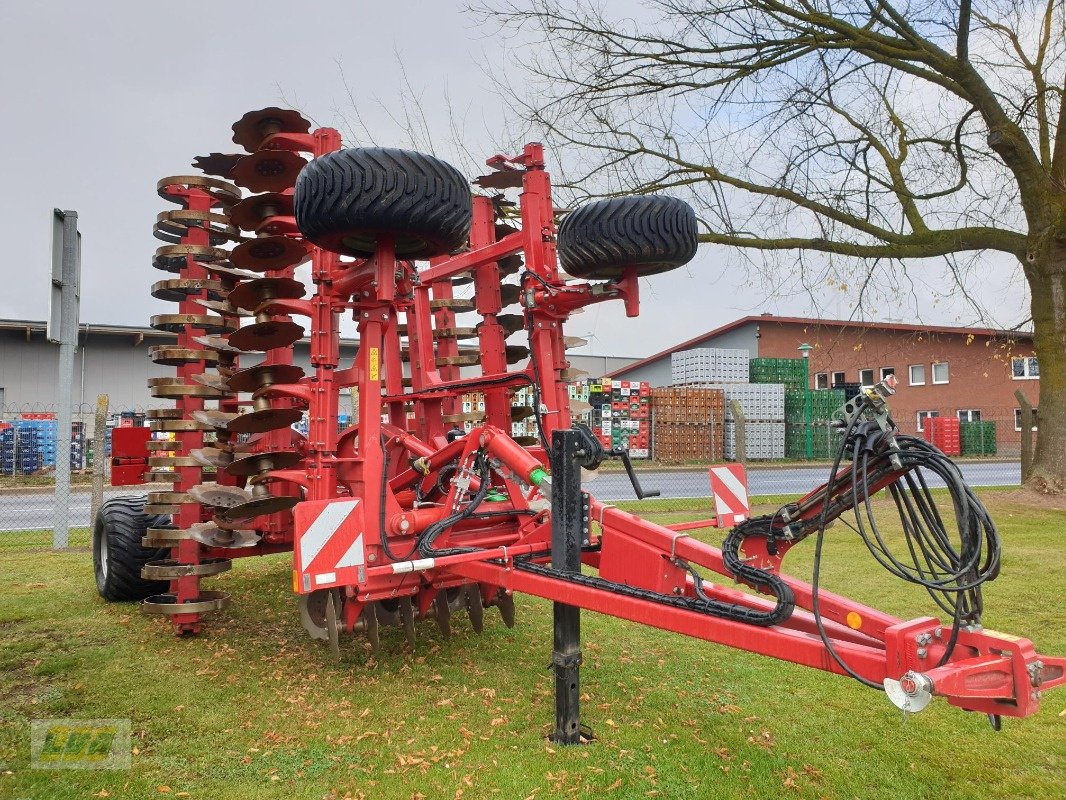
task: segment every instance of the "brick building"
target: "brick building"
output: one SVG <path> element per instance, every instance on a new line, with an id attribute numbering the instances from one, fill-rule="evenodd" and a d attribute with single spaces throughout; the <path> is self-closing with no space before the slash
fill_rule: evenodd
<path id="1" fill-rule="evenodd" d="M 610 373 L 608 377 L 626 380 L 647 380 L 654 386 L 669 386 L 671 353 L 700 348 L 744 348 L 755 358 L 797 358 L 800 344 L 810 344 L 810 388 L 830 388 L 845 383 L 872 384 L 893 373 L 898 381 L 897 395 L 891 403 L 894 418 L 905 433 L 920 431 L 927 416 L 956 416 L 965 421 L 995 421 L 999 453 L 1017 453 L 1020 439 L 1020 408 L 1014 392 L 1021 388 L 1035 409 L 1039 403 L 1039 370 L 1030 333 L 989 329 L 858 322 L 763 315 L 744 317 Z"/>

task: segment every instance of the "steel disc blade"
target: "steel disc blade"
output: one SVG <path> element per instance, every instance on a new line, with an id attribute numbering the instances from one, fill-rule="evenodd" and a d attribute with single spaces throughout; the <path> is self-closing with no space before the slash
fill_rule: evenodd
<path id="1" fill-rule="evenodd" d="M 233 225 L 243 230 L 254 231 L 268 218 L 276 216 L 293 216 L 293 195 L 289 193 L 269 192 L 264 194 L 254 195 L 246 198 L 230 209 L 230 220 Z"/>
<path id="2" fill-rule="evenodd" d="M 366 635 L 371 647 L 371 653 L 375 655 L 380 651 L 380 645 L 379 626 L 377 614 L 377 603 L 373 602 L 369 602 L 365 606 L 362 613 Z"/>
<path id="3" fill-rule="evenodd" d="M 302 460 L 301 454 L 291 451 L 270 451 L 268 452 L 252 453 L 235 460 L 226 467 L 226 471 L 232 475 L 240 477 L 250 477 L 274 470 L 291 468 Z"/>
<path id="4" fill-rule="evenodd" d="M 334 591 L 329 591 L 327 597 L 325 614 L 328 639 L 332 655 L 335 661 L 340 661 L 338 612 Z"/>
<path id="5" fill-rule="evenodd" d="M 207 174 L 227 178 L 238 161 L 246 156 L 242 153 L 230 154 L 213 152 L 205 156 L 197 156 L 191 163 L 192 167 L 200 170 Z"/>
<path id="6" fill-rule="evenodd" d="M 211 467 L 218 469 L 223 469 L 231 463 L 233 459 L 233 455 L 213 447 L 206 447 L 190 450 L 189 455 L 204 466 Z"/>
<path id="7" fill-rule="evenodd" d="M 242 392 L 253 392 L 263 387 L 279 383 L 286 384 L 298 382 L 304 375 L 303 369 L 298 366 L 281 364 L 262 364 L 232 373 L 226 382 L 226 387 L 229 391 Z"/>
<path id="8" fill-rule="evenodd" d="M 240 351 L 260 351 L 288 347 L 303 337 L 305 332 L 304 328 L 291 320 L 272 320 L 265 322 L 256 323 L 241 328 L 233 332 L 228 338 L 229 344 Z"/>
<path id="9" fill-rule="evenodd" d="M 230 260 L 235 267 L 256 272 L 265 272 L 269 270 L 277 270 L 297 265 L 308 256 L 308 246 L 298 240 L 284 236 L 276 235 L 249 239 L 236 246 L 230 253 Z"/>
<path id="10" fill-rule="evenodd" d="M 298 299 L 303 297 L 306 292 L 306 288 L 302 282 L 291 278 L 271 277 L 257 277 L 238 286 L 228 293 L 226 298 L 232 305 L 252 311 L 268 300 L 281 299 Z"/>
<path id="11" fill-rule="evenodd" d="M 205 426 L 222 430 L 228 430 L 228 425 L 239 415 L 210 409 L 193 410 L 190 415 L 193 421 Z"/>
<path id="12" fill-rule="evenodd" d="M 505 590 L 501 589 L 496 599 L 495 603 L 499 608 L 502 620 L 507 628 L 513 628 L 515 623 L 515 608 L 512 594 L 508 594 Z"/>
<path id="13" fill-rule="evenodd" d="M 435 620 L 442 636 L 446 640 L 451 639 L 450 622 L 451 612 L 446 593 L 442 591 L 435 596 L 434 601 L 434 612 Z"/>
<path id="14" fill-rule="evenodd" d="M 484 609 L 481 592 L 480 585 L 476 584 L 472 584 L 464 587 L 465 598 L 468 614 L 470 618 L 473 630 L 478 634 L 482 633 L 483 627 Z"/>
<path id="15" fill-rule="evenodd" d="M 261 538 L 254 530 L 233 530 L 222 528 L 211 522 L 195 523 L 188 529 L 189 537 L 208 547 L 235 549 L 245 548 L 255 546 Z"/>
<path id="16" fill-rule="evenodd" d="M 275 107 L 269 107 L 247 112 L 232 126 L 233 136 L 232 141 L 250 152 L 257 150 L 266 138 L 280 132 L 305 134 L 310 131 L 311 123 L 295 110 Z"/>
<path id="17" fill-rule="evenodd" d="M 275 496 L 271 495 L 250 501 L 234 507 L 220 510 L 216 513 L 216 517 L 223 522 L 246 521 L 262 515 L 276 513 L 290 509 L 300 502 L 300 497 L 282 496 Z"/>
<path id="18" fill-rule="evenodd" d="M 205 483 L 189 488 L 188 493 L 196 502 L 215 508 L 229 508 L 249 501 L 251 497 L 247 491 L 239 487 L 220 485 L 216 483 Z"/>
<path id="19" fill-rule="evenodd" d="M 416 638 L 414 622 L 414 615 L 411 597 L 405 596 L 399 600 L 399 612 L 406 639 L 409 646 L 414 650 L 416 643 Z"/>
<path id="20" fill-rule="evenodd" d="M 286 428 L 301 420 L 302 412 L 297 409 L 270 408 L 240 415 L 230 423 L 227 429 L 237 433 L 259 433 Z"/>
<path id="21" fill-rule="evenodd" d="M 298 174 L 307 163 L 305 159 L 289 151 L 260 151 L 247 156 L 238 161 L 231 171 L 229 178 L 234 183 L 253 192 L 279 192 L 294 186 Z"/>

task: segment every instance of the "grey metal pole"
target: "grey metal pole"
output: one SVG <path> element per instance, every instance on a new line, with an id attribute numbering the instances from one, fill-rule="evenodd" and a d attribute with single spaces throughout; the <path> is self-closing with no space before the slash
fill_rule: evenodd
<path id="1" fill-rule="evenodd" d="M 67 548 L 69 541 L 70 460 L 72 424 L 72 388 L 74 369 L 74 356 L 77 344 L 78 318 L 78 263 L 80 259 L 76 211 L 56 211 L 57 217 L 62 215 L 62 283 L 61 290 L 62 306 L 61 329 L 59 333 L 59 362 L 57 378 L 57 436 L 53 530 L 53 550 Z"/>
<path id="2" fill-rule="evenodd" d="M 97 512 L 102 504 L 106 461 L 106 426 L 109 402 L 109 395 L 103 394 L 98 396 L 93 435 L 93 451 L 94 457 L 92 469 L 92 491 L 90 513 L 90 527 L 94 524 Z"/>

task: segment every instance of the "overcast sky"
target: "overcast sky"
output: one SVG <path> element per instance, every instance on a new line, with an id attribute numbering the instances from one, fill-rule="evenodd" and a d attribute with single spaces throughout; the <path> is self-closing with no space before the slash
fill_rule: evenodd
<path id="1" fill-rule="evenodd" d="M 78 210 L 83 238 L 82 322 L 139 325 L 174 306 L 150 298 L 149 286 L 166 275 L 150 268 L 154 216 L 169 206 L 155 195 L 155 183 L 162 176 L 192 172 L 189 161 L 198 154 L 233 151 L 230 127 L 246 111 L 269 105 L 295 105 L 317 124 L 344 127 L 356 121 L 347 90 L 354 94 L 362 118 L 379 145 L 407 145 L 392 118 L 400 112 L 400 63 L 432 130 L 439 130 L 438 155 L 453 157 L 448 142 L 448 117 L 458 120 L 468 149 L 489 156 L 506 140 L 507 117 L 483 70 L 508 63 L 504 42 L 484 36 L 458 2 L 395 0 L 386 3 L 318 0 L 299 15 L 293 3 L 237 0 L 167 3 L 102 0 L 95 2 L 5 2 L 0 5 L 0 97 L 3 101 L 0 152 L 3 193 L 0 318 L 43 320 L 47 314 L 50 253 L 50 213 L 53 206 Z M 626 321 L 619 304 L 589 308 L 570 323 L 569 333 L 593 336 L 586 353 L 643 356 L 749 313 L 810 314 L 818 310 L 804 294 L 767 298 L 756 288 L 740 260 L 721 250 L 703 249 L 690 267 L 645 281 L 641 319 Z M 973 315 L 951 296 L 934 299 L 948 285 L 935 266 L 914 270 L 921 300 L 867 308 L 865 318 L 952 324 L 972 321 Z M 1016 269 L 994 268 L 975 291 L 1001 315 L 989 322 L 1014 325 L 1025 302 Z M 853 316 L 852 297 L 839 293 L 822 298 L 820 310 L 827 316 Z"/>

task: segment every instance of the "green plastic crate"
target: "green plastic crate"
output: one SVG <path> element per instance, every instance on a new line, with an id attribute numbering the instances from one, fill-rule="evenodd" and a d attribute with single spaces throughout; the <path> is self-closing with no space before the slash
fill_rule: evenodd
<path id="1" fill-rule="evenodd" d="M 782 383 L 788 388 L 795 388 L 802 389 L 807 379 L 807 366 L 804 359 L 753 358 L 749 363 L 749 379 L 751 383 L 768 384 Z"/>
<path id="2" fill-rule="evenodd" d="M 961 422 L 960 427 L 961 449 L 962 455 L 995 455 L 997 451 L 996 446 L 996 422 Z"/>

